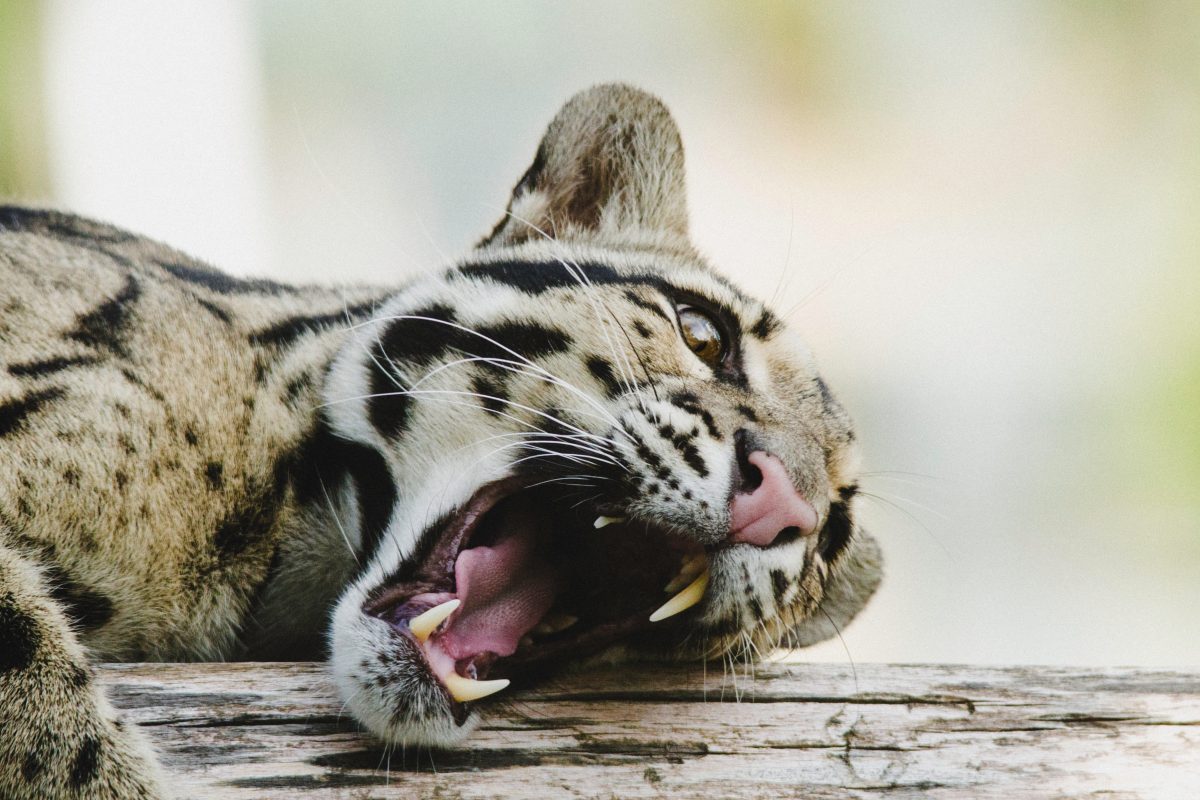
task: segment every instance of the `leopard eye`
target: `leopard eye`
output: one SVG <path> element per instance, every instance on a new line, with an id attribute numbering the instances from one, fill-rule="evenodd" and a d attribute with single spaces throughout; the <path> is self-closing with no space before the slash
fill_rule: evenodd
<path id="1" fill-rule="evenodd" d="M 725 342 L 720 325 L 711 315 L 697 308 L 689 306 L 678 306 L 677 311 L 681 334 L 686 345 L 702 360 L 711 367 L 716 368 L 720 364 L 725 353 Z"/>

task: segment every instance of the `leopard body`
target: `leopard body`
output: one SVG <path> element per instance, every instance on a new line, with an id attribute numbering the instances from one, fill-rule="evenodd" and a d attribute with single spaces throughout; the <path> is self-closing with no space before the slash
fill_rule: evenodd
<path id="1" fill-rule="evenodd" d="M 484 487 L 515 478 L 591 486 L 628 515 L 689 536 L 713 553 L 706 601 L 668 636 L 623 641 L 602 655 L 713 658 L 741 643 L 805 645 L 826 638 L 859 611 L 878 585 L 881 559 L 873 540 L 853 522 L 857 450 L 849 418 L 820 377 L 806 348 L 778 317 L 709 267 L 688 239 L 682 143 L 659 100 L 627 86 L 601 86 L 577 95 L 556 117 L 499 224 L 463 259 L 397 286 L 292 286 L 266 280 L 232 278 L 162 244 L 71 214 L 12 206 L 0 208 L 0 724 L 0 795 L 7 797 L 159 797 L 170 793 L 142 733 L 117 717 L 91 674 L 94 660 L 328 659 L 350 710 L 384 740 L 445 745 L 460 742 L 480 715 L 472 705 L 454 708 L 413 649 L 400 646 L 390 625 L 362 610 L 398 579 L 410 580 L 437 527 Z M 749 436 L 757 449 L 775 454 L 821 521 L 811 535 L 782 534 L 767 547 L 726 547 L 730 488 L 739 480 L 735 444 Z M 723 321 L 737 362 L 714 368 L 680 342 L 678 308 L 699 304 Z"/>

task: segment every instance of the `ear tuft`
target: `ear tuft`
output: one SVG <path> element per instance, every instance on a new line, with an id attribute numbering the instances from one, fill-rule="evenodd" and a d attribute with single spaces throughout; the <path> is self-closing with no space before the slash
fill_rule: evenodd
<path id="1" fill-rule="evenodd" d="M 480 246 L 515 244 L 545 234 L 558 239 L 608 237 L 635 239 L 647 236 L 687 238 L 687 214 L 683 149 L 679 131 L 664 104 L 654 96 L 625 84 L 606 84 L 583 91 L 568 101 L 549 125 L 532 164 L 513 191 L 506 214 Z"/>

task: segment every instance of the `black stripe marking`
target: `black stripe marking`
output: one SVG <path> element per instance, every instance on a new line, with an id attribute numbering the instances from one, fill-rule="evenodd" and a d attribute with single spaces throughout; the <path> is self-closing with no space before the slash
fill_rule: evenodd
<path id="1" fill-rule="evenodd" d="M 478 399 L 484 408 L 496 413 L 502 412 L 510 400 L 504 380 L 498 377 L 492 378 L 484 376 L 476 376 L 471 382 L 471 391 L 483 396 Z"/>
<path id="2" fill-rule="evenodd" d="M 454 335 L 467 335 L 452 325 L 457 321 L 453 308 L 439 303 L 415 310 L 399 319 L 392 320 L 380 337 L 379 342 L 382 357 L 399 362 L 418 364 L 430 362 L 443 352 Z"/>
<path id="3" fill-rule="evenodd" d="M 700 455 L 698 449 L 689 441 L 687 437 L 681 435 L 674 437 L 670 440 L 683 459 L 692 469 L 701 478 L 707 477 L 709 473 L 706 464 Z"/>
<path id="4" fill-rule="evenodd" d="M 229 564 L 247 550 L 264 542 L 275 528 L 286 488 L 290 459 L 285 456 L 276 463 L 274 473 L 269 483 L 259 478 L 249 478 L 238 504 L 218 525 L 213 536 L 213 546 L 220 564 Z"/>
<path id="5" fill-rule="evenodd" d="M 95 247 L 98 243 L 117 244 L 127 243 L 136 239 L 135 235 L 106 224 L 73 215 L 54 211 L 3 205 L 0 209 L 0 230 L 18 231 L 39 233 L 61 240 L 65 238 L 76 244 L 91 248 L 111 256 L 103 248 Z"/>
<path id="6" fill-rule="evenodd" d="M 93 736 L 86 736 L 83 741 L 76 755 L 70 776 L 70 784 L 76 789 L 81 788 L 96 778 L 99 770 L 99 761 L 102 748 L 100 740 Z"/>
<path id="7" fill-rule="evenodd" d="M 592 262 L 567 265 L 557 261 L 525 262 L 509 261 L 465 265 L 458 270 L 459 275 L 470 278 L 484 278 L 535 296 L 553 289 L 574 287 L 581 288 L 581 275 L 591 285 L 603 285 L 632 282 L 637 280 L 623 278 L 610 266 Z"/>
<path id="8" fill-rule="evenodd" d="M 205 476 L 211 489 L 215 491 L 224 487 L 223 464 L 218 461 L 210 461 L 205 468 Z"/>
<path id="9" fill-rule="evenodd" d="M 224 308 L 212 302 L 201 298 L 196 298 L 196 302 L 203 308 L 223 323 L 227 324 L 231 324 L 231 316 Z"/>
<path id="10" fill-rule="evenodd" d="M 63 389 L 56 387 L 29 393 L 23 397 L 0 404 L 0 437 L 10 434 L 20 429 L 27 417 L 36 412 L 44 405 L 61 397 L 64 393 Z"/>
<path id="11" fill-rule="evenodd" d="M 72 664 L 70 668 L 70 675 L 68 680 L 71 686 L 77 690 L 81 690 L 85 688 L 90 684 L 92 676 L 90 669 L 88 667 L 77 664 Z"/>
<path id="12" fill-rule="evenodd" d="M 753 589 L 748 583 L 746 590 L 746 600 L 750 607 L 752 615 L 755 619 L 762 619 L 764 615 L 761 603 Z"/>
<path id="13" fill-rule="evenodd" d="M 547 158 L 544 141 L 539 146 L 532 163 L 518 181 L 513 190 L 506 211 L 511 213 L 513 202 L 518 198 L 532 191 L 536 188 L 546 164 Z M 507 213 L 498 220 L 491 232 L 476 246 L 484 247 L 492 243 L 500 234 L 508 224 L 524 224 Z"/>
<path id="14" fill-rule="evenodd" d="M 398 376 L 392 374 L 393 365 L 403 368 L 429 365 L 450 350 L 456 350 L 464 356 L 503 362 L 518 362 L 568 350 L 572 339 L 560 330 L 535 324 L 514 322 L 476 328 L 471 333 L 441 322 L 454 322 L 453 312 L 446 306 L 436 305 L 405 316 L 427 319 L 399 319 L 392 322 L 380 338 L 380 353 L 374 360 L 371 385 L 373 396 L 369 402 L 369 416 L 376 428 L 387 437 L 394 438 L 406 428 L 412 399 L 404 394 Z M 510 374 L 509 364 L 484 364 L 480 367 L 492 370 L 499 379 Z"/>
<path id="15" fill-rule="evenodd" d="M 129 275 L 125 285 L 119 293 L 86 314 L 77 319 L 75 329 L 65 334 L 67 338 L 98 349 L 106 350 L 123 357 L 129 357 L 122 338 L 134 310 L 134 306 L 142 291 L 139 283 L 133 275 Z"/>
<path id="16" fill-rule="evenodd" d="M 791 585 L 791 581 L 785 572 L 780 569 L 771 569 L 770 574 L 774 593 L 774 597 L 777 606 L 782 607 L 783 603 L 783 598 Z"/>
<path id="17" fill-rule="evenodd" d="M 42 634 L 34 618 L 18 605 L 17 600 L 11 592 L 0 595 L 0 673 L 25 669 L 32 664 L 42 640 Z"/>
<path id="18" fill-rule="evenodd" d="M 429 567 L 439 571 L 438 576 L 428 576 L 440 581 L 443 576 L 440 572 L 441 564 L 429 565 L 430 557 L 439 542 L 443 534 L 458 515 L 461 509 L 454 509 L 445 513 L 424 530 L 412 554 L 399 564 L 396 570 L 375 589 L 369 597 L 365 605 L 369 605 L 390 587 L 402 582 L 407 583 L 421 577 L 423 570 Z M 363 559 L 360 573 L 368 562 Z"/>
<path id="19" fill-rule="evenodd" d="M 158 260 L 154 263 L 179 280 L 202 287 L 215 293 L 227 295 L 234 294 L 255 293 L 276 295 L 296 292 L 298 288 L 266 279 L 246 279 L 236 278 L 213 268 L 204 265 L 182 261 Z"/>
<path id="20" fill-rule="evenodd" d="M 844 502 L 833 502 L 830 508 L 829 516 L 818 537 L 817 550 L 827 564 L 832 564 L 845 549 L 849 542 L 853 528 L 853 523 L 848 504 Z"/>
<path id="21" fill-rule="evenodd" d="M 321 314 L 290 317 L 280 321 L 262 330 L 251 333 L 248 338 L 254 345 L 277 347 L 288 345 L 301 336 L 338 323 L 351 324 L 357 321 L 362 317 L 371 313 L 376 307 L 375 300 L 350 306 L 341 310 Z"/>
<path id="22" fill-rule="evenodd" d="M 750 333 L 761 340 L 769 339 L 773 335 L 783 326 L 780 321 L 770 310 L 764 309 L 758 319 L 750 329 Z"/>
<path id="23" fill-rule="evenodd" d="M 801 538 L 802 532 L 798 526 L 789 526 L 780 531 L 772 542 L 770 546 L 781 546 L 789 544 Z"/>
<path id="24" fill-rule="evenodd" d="M 42 377 L 75 367 L 88 366 L 98 363 L 99 359 L 94 356 L 76 356 L 72 357 L 56 357 L 9 365 L 7 369 L 10 374 L 20 377 Z"/>
<path id="25" fill-rule="evenodd" d="M 476 329 L 482 336 L 497 342 L 504 347 L 497 346 L 480 337 L 457 331 L 458 335 L 450 345 L 467 355 L 486 359 L 507 360 L 521 360 L 507 350 L 513 351 L 526 359 L 531 359 L 565 351 L 571 346 L 572 338 L 560 330 L 535 324 L 516 322 L 505 322 L 498 325 Z"/>
<path id="26" fill-rule="evenodd" d="M 720 441 L 724 438 L 716 425 L 715 420 L 711 413 L 702 407 L 698 397 L 690 392 L 681 392 L 670 396 L 670 402 L 677 407 L 695 416 L 699 417 L 705 426 L 708 433 L 714 440 Z"/>
<path id="27" fill-rule="evenodd" d="M 65 572 L 57 563 L 49 562 L 45 567 L 51 594 L 62 605 L 64 613 L 85 631 L 91 631 L 101 628 L 110 621 L 114 612 L 114 604 L 107 596 L 92 588 L 82 585 Z"/>
<path id="28" fill-rule="evenodd" d="M 827 411 L 832 412 L 838 408 L 838 404 L 827 384 L 820 376 L 815 378 L 815 382 L 820 393 L 822 400 L 823 406 Z"/>
<path id="29" fill-rule="evenodd" d="M 391 321 L 379 339 L 378 352 L 373 355 L 371 366 L 371 397 L 368 403 L 369 420 L 385 437 L 394 438 L 405 430 L 412 403 L 411 397 L 401 393 L 404 389 L 399 377 L 393 373 L 393 366 L 416 365 L 428 362 L 444 351 L 448 331 L 458 331 L 449 324 L 455 322 L 454 310 L 443 304 L 437 304 L 415 310 L 404 317 L 418 317 L 422 319 L 403 318 Z"/>
<path id="30" fill-rule="evenodd" d="M 675 324 L 668 314 L 658 305 L 643 298 L 633 289 L 629 289 L 624 292 L 624 296 L 633 304 L 660 317 L 672 325 Z"/>
<path id="31" fill-rule="evenodd" d="M 655 452 L 651 450 L 642 442 L 638 441 L 635 446 L 637 454 L 645 464 L 653 470 L 661 473 L 665 468 L 661 459 Z"/>
<path id="32" fill-rule="evenodd" d="M 353 480 L 358 502 L 361 544 L 359 561 L 363 568 L 368 564 L 388 527 L 397 497 L 397 490 L 383 455 L 373 447 L 337 436 L 322 414 L 308 438 L 297 451 L 292 479 L 297 501 L 303 505 L 316 504 L 324 507 L 332 497 L 347 475 Z"/>
<path id="33" fill-rule="evenodd" d="M 593 355 L 588 358 L 586 364 L 589 371 L 603 386 L 608 397 L 614 398 L 622 394 L 623 388 L 620 382 L 616 379 L 611 362 L 601 357 Z"/>
<path id="34" fill-rule="evenodd" d="M 147 384 L 135 373 L 127 367 L 123 367 L 120 371 L 123 376 L 132 384 L 145 392 L 160 403 L 165 403 L 166 399 L 164 395 L 157 389 Z"/>
<path id="35" fill-rule="evenodd" d="M 294 406 L 300 397 L 302 393 L 312 387 L 314 376 L 308 372 L 303 372 L 289 380 L 284 388 L 284 400 L 289 406 Z"/>
<path id="36" fill-rule="evenodd" d="M 29 231 L 41 227 L 45 227 L 49 224 L 52 213 L 46 210 L 25 208 L 16 206 L 0 206 L 0 230 L 11 231 Z"/>
<path id="37" fill-rule="evenodd" d="M 22 765 L 21 772 L 23 779 L 27 782 L 33 782 L 38 776 L 43 771 L 44 767 L 37 753 L 33 749 L 29 749 L 26 753 Z"/>

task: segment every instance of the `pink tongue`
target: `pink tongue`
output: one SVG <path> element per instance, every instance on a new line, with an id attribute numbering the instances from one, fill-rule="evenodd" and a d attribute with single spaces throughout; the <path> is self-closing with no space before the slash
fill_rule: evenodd
<path id="1" fill-rule="evenodd" d="M 537 554 L 531 524 L 517 524 L 518 532 L 507 535 L 491 547 L 477 547 L 461 551 L 455 565 L 456 593 L 462 604 L 437 639 L 438 644 L 457 661 L 488 651 L 505 657 L 515 652 L 520 638 L 536 625 L 554 603 L 557 584 L 556 572 Z"/>

